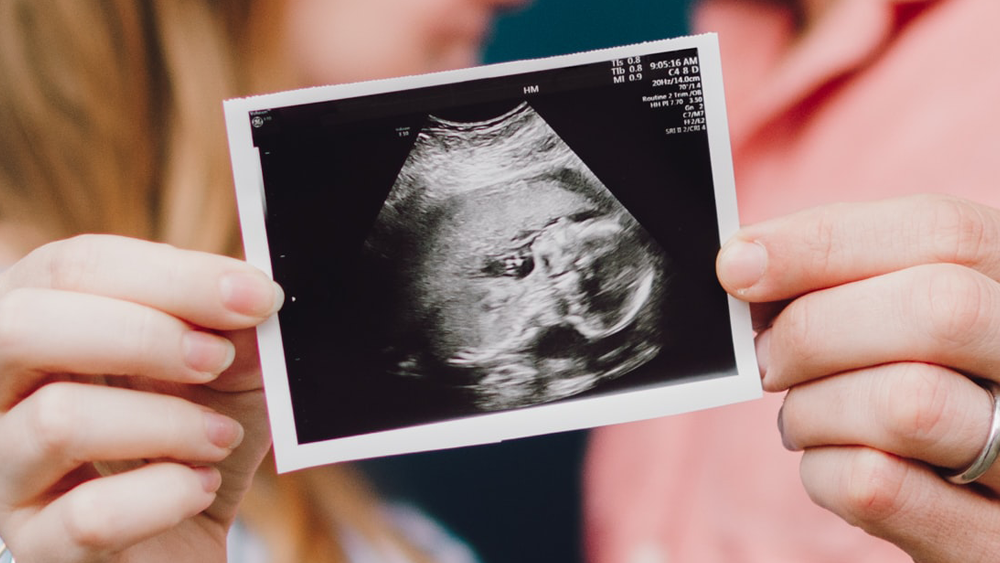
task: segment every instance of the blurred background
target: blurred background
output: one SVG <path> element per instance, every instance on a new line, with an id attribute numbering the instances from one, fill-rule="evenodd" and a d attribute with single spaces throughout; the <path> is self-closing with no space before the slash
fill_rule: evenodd
<path id="1" fill-rule="evenodd" d="M 526 9 L 501 17 L 496 26 L 493 39 L 485 51 L 485 62 L 494 62 L 548 56 L 672 37 L 688 33 L 688 13 L 695 0 L 536 0 Z"/>
<path id="2" fill-rule="evenodd" d="M 474 548 L 484 563 L 570 563 L 584 560 L 581 548 L 580 475 L 586 432 L 572 432 L 483 446 L 371 460 L 361 464 L 387 497 L 420 506 Z M 483 59 L 488 63 L 556 55 L 684 35 L 688 32 L 688 13 L 693 0 L 535 0 L 529 8 L 500 17 Z"/>

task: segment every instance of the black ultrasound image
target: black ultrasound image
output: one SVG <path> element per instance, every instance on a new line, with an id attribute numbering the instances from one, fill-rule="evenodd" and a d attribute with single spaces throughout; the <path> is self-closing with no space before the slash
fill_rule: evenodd
<path id="1" fill-rule="evenodd" d="M 266 109 L 251 115 L 261 164 L 268 248 L 273 274 L 288 296 L 278 318 L 297 441 L 304 444 L 644 390 L 735 373 L 735 360 L 727 296 L 714 276 L 719 231 L 708 132 L 673 134 L 686 106 L 652 107 L 647 98 L 665 92 L 649 80 L 616 82 L 609 63 L 593 64 Z M 680 59 L 698 54 L 686 49 L 666 56 Z"/>
<path id="2" fill-rule="evenodd" d="M 391 306 L 382 319 L 389 370 L 402 377 L 430 380 L 464 389 L 475 406 L 485 411 L 521 407 L 573 396 L 643 365 L 661 350 L 662 303 L 667 286 L 667 254 L 561 138 L 526 102 L 503 115 L 479 122 L 455 122 L 432 117 L 419 133 L 364 246 L 390 279 Z"/>

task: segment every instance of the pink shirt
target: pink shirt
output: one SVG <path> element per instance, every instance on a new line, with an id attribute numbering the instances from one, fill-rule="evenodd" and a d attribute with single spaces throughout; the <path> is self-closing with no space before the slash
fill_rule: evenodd
<path id="1" fill-rule="evenodd" d="M 864 200 L 918 192 L 948 192 L 1000 206 L 1000 0 L 839 0 L 820 22 L 799 36 L 787 10 L 748 0 L 708 0 L 696 13 L 696 29 L 720 33 L 741 218 L 749 223 L 823 202 Z M 587 547 L 592 563 L 672 562 L 693 563 L 880 563 L 911 562 L 910 558 L 890 544 L 870 537 L 811 503 L 798 480 L 798 454 L 783 450 L 775 423 L 782 396 L 772 394 L 763 400 L 653 421 L 602 429 L 595 432 L 586 470 Z"/>

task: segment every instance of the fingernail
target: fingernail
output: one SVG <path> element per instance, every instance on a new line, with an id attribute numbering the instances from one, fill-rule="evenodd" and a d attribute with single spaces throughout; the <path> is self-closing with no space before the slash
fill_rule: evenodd
<path id="1" fill-rule="evenodd" d="M 222 277 L 220 281 L 220 291 L 224 305 L 232 311 L 245 315 L 263 318 L 269 317 L 277 312 L 282 306 L 284 299 L 284 292 L 278 284 L 266 278 L 263 274 L 243 273 L 231 273 Z"/>
<path id="2" fill-rule="evenodd" d="M 738 293 L 742 293 L 757 283 L 764 274 L 767 263 L 767 251 L 760 243 L 736 239 L 731 239 L 723 248 L 719 255 L 717 268 L 720 281 L 727 289 L 734 290 Z"/>
<path id="3" fill-rule="evenodd" d="M 185 364 L 192 369 L 198 372 L 213 376 L 220 374 L 231 366 L 235 358 L 236 351 L 234 345 L 227 339 L 213 334 L 197 331 L 189 331 L 182 336 L 182 352 Z"/>
<path id="4" fill-rule="evenodd" d="M 783 415 L 784 411 L 784 405 L 779 410 L 777 420 L 778 431 L 781 437 L 783 446 L 786 450 L 793 451 L 798 451 L 795 446 L 787 436 L 784 427 L 784 419 Z"/>
<path id="5" fill-rule="evenodd" d="M 244 437 L 244 429 L 238 422 L 218 413 L 210 412 L 204 412 L 204 423 L 207 437 L 216 446 L 232 450 L 239 446 Z"/>
<path id="6" fill-rule="evenodd" d="M 760 376 L 763 379 L 767 374 L 770 357 L 770 351 L 771 329 L 767 329 L 757 335 L 755 339 L 755 350 Z"/>
<path id="7" fill-rule="evenodd" d="M 210 493 L 214 493 L 221 487 L 222 481 L 221 473 L 216 468 L 210 467 L 194 467 L 193 470 L 201 482 L 204 491 Z"/>

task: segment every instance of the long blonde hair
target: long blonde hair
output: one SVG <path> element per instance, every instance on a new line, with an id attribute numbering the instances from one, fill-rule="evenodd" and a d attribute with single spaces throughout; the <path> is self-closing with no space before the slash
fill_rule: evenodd
<path id="1" fill-rule="evenodd" d="M 226 98 L 290 85 L 273 50 L 276 9 L 273 2 L 243 0 L 5 0 L 0 3 L 0 223 L 22 227 L 48 240 L 86 232 L 104 232 L 162 241 L 183 247 L 237 255 L 240 251 L 235 204 L 220 102 Z M 267 542 L 274 562 L 334 563 L 346 560 L 336 538 L 337 523 L 347 523 L 356 533 L 390 543 L 421 560 L 408 545 L 380 523 L 365 480 L 346 467 L 334 467 L 278 478 L 266 461 L 245 504 L 245 523 Z M 37 241 L 22 241 L 22 252 Z"/>
<path id="2" fill-rule="evenodd" d="M 210 100 L 232 95 L 238 84 L 232 59 L 226 55 L 226 39 L 212 29 L 215 24 L 208 2 L 187 0 L 139 2 L 128 1 L 12 0 L 0 3 L 0 147 L 0 221 L 31 226 L 52 238 L 83 232 L 105 232 L 162 240 L 186 247 L 232 250 L 234 241 L 232 199 L 224 155 L 225 147 L 219 143 L 220 112 Z"/>

